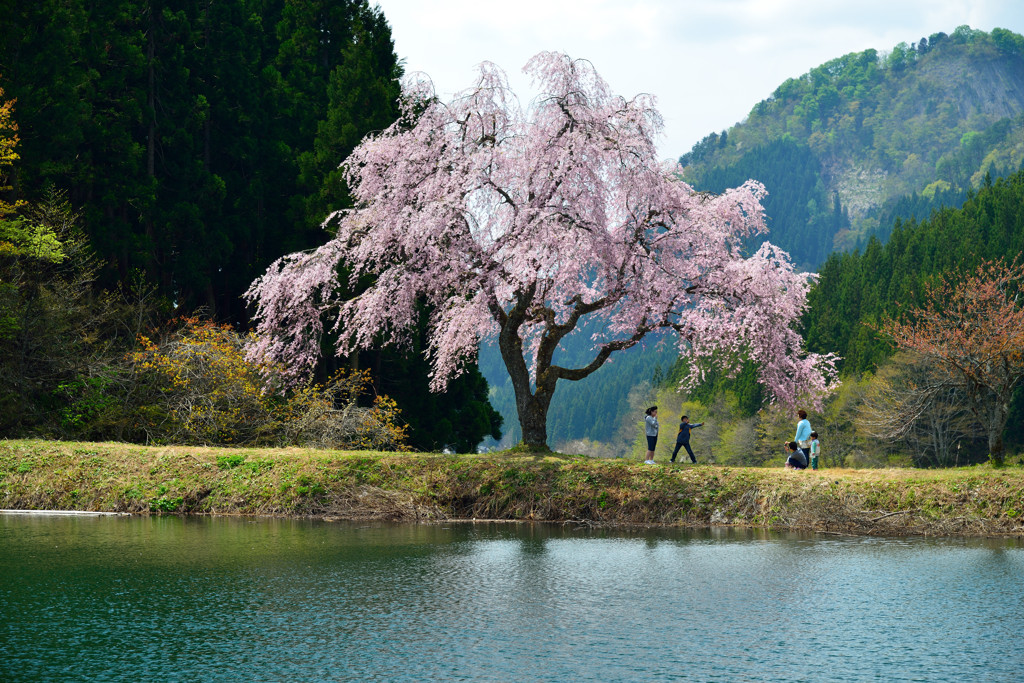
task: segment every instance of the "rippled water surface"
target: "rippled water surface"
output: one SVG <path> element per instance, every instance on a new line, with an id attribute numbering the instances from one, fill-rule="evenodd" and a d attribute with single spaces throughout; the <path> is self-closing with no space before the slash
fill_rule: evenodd
<path id="1" fill-rule="evenodd" d="M 0 516 L 0 680 L 263 680 L 451 680 L 946 681 L 1024 681 L 1024 547 L 1017 541 L 894 539 L 783 535 L 729 530 L 616 532 L 524 525 L 383 526 L 271 520 L 147 518 L 79 518 Z"/>

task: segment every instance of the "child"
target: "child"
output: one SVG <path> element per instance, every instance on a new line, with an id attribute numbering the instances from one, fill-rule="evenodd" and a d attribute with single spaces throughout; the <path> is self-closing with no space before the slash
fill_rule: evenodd
<path id="1" fill-rule="evenodd" d="M 684 448 L 688 454 L 692 463 L 696 464 L 697 461 L 689 443 L 691 429 L 703 426 L 703 423 L 690 424 L 689 419 L 687 415 L 682 415 L 680 419 L 679 431 L 677 435 L 676 445 L 670 461 L 674 463 L 680 448 Z"/>
<path id="2" fill-rule="evenodd" d="M 794 441 L 785 443 L 789 453 L 789 454 L 785 464 L 786 469 L 797 469 L 799 470 L 806 469 L 807 463 L 803 455 L 802 451 L 798 449 L 798 444 Z"/>
<path id="3" fill-rule="evenodd" d="M 817 470 L 818 468 L 820 449 L 820 445 L 818 439 L 818 435 L 816 431 L 812 431 L 810 435 L 811 437 L 810 451 L 811 455 L 810 460 L 810 466 L 812 470 Z"/>

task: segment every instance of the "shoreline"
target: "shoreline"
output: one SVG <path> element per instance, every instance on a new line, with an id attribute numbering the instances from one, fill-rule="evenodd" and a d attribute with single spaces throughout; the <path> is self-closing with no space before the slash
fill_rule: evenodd
<path id="1" fill-rule="evenodd" d="M 800 471 L 706 465 L 644 465 L 636 461 L 594 459 L 571 455 L 509 453 L 462 455 L 332 451 L 292 448 L 227 448 L 20 440 L 0 440 L 0 507 L 17 514 L 151 514 L 261 516 L 356 521 L 441 523 L 474 521 L 572 523 L 596 527 L 730 527 L 859 535 L 917 536 L 1024 537 L 1024 466 L 1012 465 L 997 469 L 987 465 L 944 470 L 893 469 Z"/>
<path id="2" fill-rule="evenodd" d="M 33 509 L 29 510 L 17 509 L 0 509 L 0 515 L 23 516 L 63 516 L 67 517 L 74 516 L 86 517 L 109 516 L 131 516 L 132 513 L 76 510 L 37 510 Z"/>

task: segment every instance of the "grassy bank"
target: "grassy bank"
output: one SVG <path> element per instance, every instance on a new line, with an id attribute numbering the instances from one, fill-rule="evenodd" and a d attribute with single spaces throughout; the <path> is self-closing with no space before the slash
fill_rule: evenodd
<path id="1" fill-rule="evenodd" d="M 127 444 L 18 440 L 0 442 L 0 508 L 114 511 L 148 513 L 311 516 L 333 519 L 372 519 L 406 521 L 481 519 L 569 521 L 601 525 L 731 525 L 858 534 L 1024 535 L 1024 467 L 995 469 L 985 466 L 947 470 L 824 470 L 817 472 L 793 472 L 780 469 L 730 468 L 697 465 L 647 466 L 633 462 L 591 459 L 578 456 L 502 454 L 462 456 L 304 450 L 184 447 L 149 447 Z"/>

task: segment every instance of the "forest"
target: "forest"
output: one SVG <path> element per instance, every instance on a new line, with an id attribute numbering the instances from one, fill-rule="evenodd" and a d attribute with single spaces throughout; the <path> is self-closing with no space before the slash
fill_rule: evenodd
<path id="1" fill-rule="evenodd" d="M 64 191 L 101 263 L 97 284 L 108 288 L 125 284 L 136 270 L 177 308 L 188 312 L 202 306 L 215 318 L 243 325 L 248 317 L 239 295 L 279 255 L 321 243 L 323 217 L 348 201 L 336 167 L 366 133 L 388 126 L 397 115 L 399 64 L 385 17 L 366 2 L 198 2 L 153 2 L 142 0 L 96 3 L 81 1 L 7 2 L 0 54 L 0 85 L 15 106 L 19 161 L 10 170 L 11 193 L 32 203 L 53 187 Z"/>

